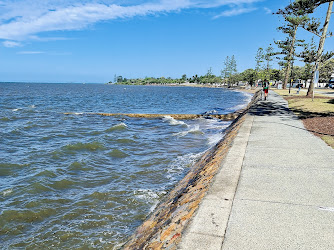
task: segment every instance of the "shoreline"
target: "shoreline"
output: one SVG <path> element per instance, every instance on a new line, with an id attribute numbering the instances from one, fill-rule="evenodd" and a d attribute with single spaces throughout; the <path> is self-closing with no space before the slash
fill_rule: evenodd
<path id="1" fill-rule="evenodd" d="M 221 163 L 229 150 L 234 139 L 244 120 L 249 108 L 257 102 L 260 96 L 260 91 L 257 91 L 252 98 L 247 107 L 242 110 L 238 116 L 225 131 L 225 136 L 214 147 L 207 151 L 199 161 L 191 168 L 189 172 L 166 196 L 156 207 L 154 211 L 148 215 L 145 221 L 137 228 L 135 232 L 123 246 L 124 249 L 147 249 L 175 248 L 180 241 L 183 233 L 198 208 L 200 203 L 209 189 L 212 181 L 219 170 Z"/>

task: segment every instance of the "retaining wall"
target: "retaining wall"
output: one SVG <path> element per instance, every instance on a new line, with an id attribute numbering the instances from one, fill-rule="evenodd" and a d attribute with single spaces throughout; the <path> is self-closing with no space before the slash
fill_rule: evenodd
<path id="1" fill-rule="evenodd" d="M 198 208 L 201 201 L 210 187 L 213 179 L 220 168 L 223 160 L 229 149 L 244 119 L 244 115 L 248 112 L 249 108 L 257 102 L 260 97 L 260 90 L 254 94 L 250 103 L 244 110 L 240 111 L 238 116 L 226 130 L 224 138 L 214 147 L 205 154 L 192 168 L 189 172 L 176 186 L 156 208 L 130 238 L 128 242 L 122 247 L 125 249 L 176 249 L 177 245 L 180 241 L 185 228 L 189 223 L 192 217 Z"/>

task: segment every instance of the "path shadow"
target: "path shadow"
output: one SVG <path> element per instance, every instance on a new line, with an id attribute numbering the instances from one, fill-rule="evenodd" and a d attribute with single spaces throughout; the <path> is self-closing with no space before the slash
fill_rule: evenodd
<path id="1" fill-rule="evenodd" d="M 287 120 L 292 120 L 290 119 L 296 120 L 317 117 L 325 117 L 334 116 L 333 112 L 324 113 L 304 111 L 300 109 L 289 109 L 286 104 L 280 102 L 264 101 L 260 101 L 251 108 L 248 113 L 255 116 L 287 116 L 287 119 L 282 118 L 282 121 Z M 282 123 L 277 123 L 280 124 L 292 127 L 310 132 L 322 135 L 334 136 L 334 135 L 299 127 L 290 124 Z M 329 101 L 334 104 L 334 99 Z M 278 122 L 274 122 L 272 123 L 276 123 Z"/>
<path id="2" fill-rule="evenodd" d="M 281 103 L 273 102 L 269 100 L 267 101 L 259 101 L 255 107 L 253 107 L 249 110 L 249 114 L 257 116 L 277 116 L 288 115 L 292 115 L 293 113 L 287 106 Z"/>
<path id="3" fill-rule="evenodd" d="M 309 118 L 320 117 L 325 117 L 334 116 L 334 112 L 325 112 L 327 113 L 317 112 L 307 111 L 297 108 L 288 108 L 286 104 L 274 102 L 270 101 L 262 101 L 258 102 L 256 106 L 251 108 L 249 112 L 251 114 L 255 116 L 276 116 L 293 115 L 293 119 L 301 119 L 301 120 Z M 328 101 L 329 103 L 334 104 L 334 99 L 332 99 Z M 297 117 L 294 116 L 296 115 Z"/>

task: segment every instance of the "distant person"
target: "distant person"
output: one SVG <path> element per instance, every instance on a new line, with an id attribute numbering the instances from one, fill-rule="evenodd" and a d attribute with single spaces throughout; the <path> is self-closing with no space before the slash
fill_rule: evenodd
<path id="1" fill-rule="evenodd" d="M 263 88 L 264 96 L 264 100 L 267 100 L 269 89 L 269 83 L 266 79 L 263 83 Z"/>

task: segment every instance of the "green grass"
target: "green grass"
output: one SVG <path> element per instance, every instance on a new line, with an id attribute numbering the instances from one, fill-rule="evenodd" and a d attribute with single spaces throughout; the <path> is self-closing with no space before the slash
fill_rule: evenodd
<path id="1" fill-rule="evenodd" d="M 329 145 L 333 148 L 334 148 L 334 137 L 332 136 L 322 136 L 321 139 L 323 140 Z"/>
<path id="2" fill-rule="evenodd" d="M 313 102 L 311 98 L 294 98 L 292 99 L 288 99 L 289 107 L 290 109 L 295 110 L 300 110 L 308 112 L 321 113 L 334 113 L 334 103 L 333 99 L 329 98 L 328 98 L 321 99 L 315 98 Z"/>

